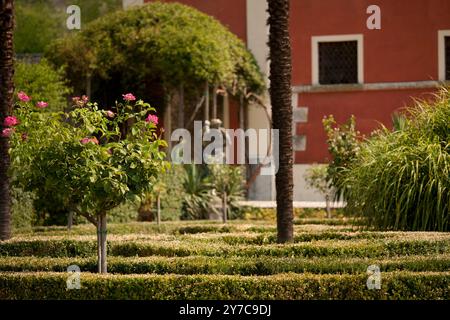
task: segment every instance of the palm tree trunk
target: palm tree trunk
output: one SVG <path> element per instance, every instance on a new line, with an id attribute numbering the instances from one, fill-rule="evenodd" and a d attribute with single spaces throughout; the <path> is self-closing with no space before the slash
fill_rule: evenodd
<path id="1" fill-rule="evenodd" d="M 13 42 L 14 18 L 14 0 L 0 0 L 0 134 L 3 129 L 4 118 L 12 113 L 12 104 L 14 89 L 13 77 L 14 73 Z M 11 206 L 10 189 L 8 173 L 10 164 L 9 153 L 9 142 L 7 137 L 0 137 L 0 240 L 5 240 L 10 238 L 11 234 Z"/>
<path id="2" fill-rule="evenodd" d="M 269 39 L 270 55 L 270 95 L 272 107 L 273 128 L 279 130 L 279 167 L 276 177 L 277 224 L 278 234 L 277 239 L 279 243 L 289 242 L 293 241 L 293 158 L 292 135 L 291 78 L 291 52 L 289 32 L 289 0 L 268 0 L 268 5 L 269 17 L 268 22 L 270 29 Z"/>

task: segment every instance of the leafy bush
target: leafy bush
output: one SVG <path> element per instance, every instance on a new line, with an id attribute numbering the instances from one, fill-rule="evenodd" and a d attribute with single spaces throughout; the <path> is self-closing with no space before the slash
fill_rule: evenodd
<path id="1" fill-rule="evenodd" d="M 157 183 L 153 187 L 151 192 L 147 193 L 140 205 L 139 212 L 139 221 L 154 221 L 157 208 L 157 197 L 160 197 L 161 220 L 170 221 L 179 220 L 182 214 L 182 207 L 185 196 L 185 191 L 182 184 L 184 175 L 185 173 L 183 167 L 179 165 L 171 165 L 170 169 L 167 170 L 159 175 Z"/>
<path id="2" fill-rule="evenodd" d="M 36 214 L 33 205 L 34 197 L 32 193 L 28 192 L 24 192 L 18 188 L 12 188 L 11 192 L 12 204 L 11 213 L 12 211 L 12 225 L 14 229 L 30 229 L 34 224 L 36 218 Z"/>
<path id="3" fill-rule="evenodd" d="M 81 281 L 82 288 L 78 290 L 67 290 L 67 275 L 59 273 L 0 273 L 0 299 L 143 299 L 162 300 L 175 299 L 179 300 L 192 299 L 227 299 L 234 300 L 255 299 L 259 300 L 276 299 L 284 300 L 327 299 L 450 299 L 450 276 L 448 272 L 430 273 L 392 272 L 383 274 L 383 284 L 380 290 L 366 290 L 367 274 L 345 275 L 284 274 L 254 278 L 250 277 L 214 275 L 197 275 L 193 276 L 171 275 L 107 275 L 81 274 Z"/>
<path id="4" fill-rule="evenodd" d="M 409 119 L 403 126 L 403 130 L 390 131 L 385 128 L 379 131 L 361 145 L 356 159 L 344 171 L 344 183 L 347 189 L 347 200 L 349 210 L 366 219 L 369 226 L 384 230 L 419 230 L 450 231 L 450 93 L 443 88 L 432 104 L 424 101 L 418 102 L 415 107 L 409 109 Z"/>
<path id="5" fill-rule="evenodd" d="M 48 1 L 40 0 L 36 1 L 24 0 L 16 2 L 15 11 L 16 23 L 17 25 L 14 36 L 14 41 L 15 51 L 19 53 L 43 53 L 46 46 L 52 41 L 63 33 L 65 21 L 65 16 L 63 12 L 60 12 L 54 9 L 53 4 Z M 37 35 L 37 30 L 40 33 Z"/>
<path id="6" fill-rule="evenodd" d="M 212 198 L 211 189 L 212 187 L 208 178 L 208 171 L 204 166 L 192 164 L 184 165 L 185 171 L 183 177 L 182 185 L 184 190 L 184 197 L 182 207 L 182 219 L 203 219 L 208 218 L 208 209 Z"/>
<path id="7" fill-rule="evenodd" d="M 328 180 L 328 169 L 329 169 L 327 165 L 322 165 L 316 164 L 306 170 L 304 178 L 309 188 L 314 189 L 324 196 L 326 204 L 327 216 L 331 219 L 331 214 L 330 201 L 333 195 L 333 191 Z"/>
<path id="8" fill-rule="evenodd" d="M 84 217 L 97 227 L 97 233 L 101 247 L 102 264 L 106 267 L 106 222 L 106 213 L 127 201 L 140 200 L 141 196 L 150 189 L 158 172 L 165 169 L 164 154 L 160 149 L 166 145 L 156 134 L 156 125 L 148 115 L 156 110 L 141 100 L 137 101 L 132 94 L 123 95 L 123 102 L 117 103 L 114 110 L 100 110 L 97 104 L 88 103 L 86 98 L 82 100 L 75 99 L 77 107 L 67 114 L 41 112 L 45 105 L 32 106 L 26 93 L 21 92 L 17 95 L 22 102 L 16 106 L 15 116 L 6 119 L 8 127 L 1 134 L 11 136 L 12 145 L 11 154 L 14 182 L 24 190 L 34 192 L 38 199 L 52 195 L 56 202 Z"/>
<path id="9" fill-rule="evenodd" d="M 141 95 L 149 94 L 149 90 L 155 89 L 148 83 L 156 83 L 168 92 L 178 88 L 181 83 L 185 84 L 186 97 L 191 92 L 195 94 L 204 89 L 205 82 L 220 84 L 227 88 L 232 94 L 247 92 L 261 93 L 264 88 L 264 80 L 255 59 L 247 49 L 244 43 L 213 18 L 191 7 L 175 3 L 152 2 L 141 7 L 124 11 L 122 10 L 104 16 L 83 27 L 81 31 L 58 40 L 47 50 L 47 55 L 54 64 L 67 66 L 67 76 L 77 92 L 85 92 L 87 76 L 92 79 L 92 95 L 97 99 L 105 99 L 105 87 L 111 90 L 125 87 Z M 114 97 L 106 97 L 105 102 L 111 103 Z"/>
<path id="10" fill-rule="evenodd" d="M 137 220 L 138 212 L 138 206 L 137 204 L 132 202 L 133 201 L 129 201 L 111 210 L 111 214 L 108 218 L 108 222 L 113 223 L 126 223 Z"/>
<path id="11" fill-rule="evenodd" d="M 208 167 L 210 175 L 211 184 L 217 196 L 223 199 L 225 194 L 227 198 L 227 215 L 230 218 L 234 218 L 239 217 L 239 201 L 243 199 L 244 189 L 244 179 L 241 167 L 225 164 L 210 164 Z"/>
<path id="12" fill-rule="evenodd" d="M 56 2 L 51 0 L 21 0 L 16 2 L 15 6 L 16 28 L 14 38 L 15 51 L 19 53 L 43 53 L 48 45 L 55 39 L 66 35 L 70 32 L 66 26 L 66 20 L 68 17 L 65 10 L 69 5 L 78 5 L 81 10 L 81 27 L 83 28 L 85 24 L 95 19 L 108 13 L 122 8 L 122 0 L 65 0 Z M 39 35 L 35 36 L 38 29 Z"/>
<path id="13" fill-rule="evenodd" d="M 323 125 L 328 137 L 327 141 L 328 145 L 328 150 L 332 157 L 332 159 L 328 166 L 327 172 L 328 176 L 327 178 L 331 185 L 335 190 L 335 198 L 338 199 L 342 197 L 346 198 L 346 186 L 343 180 L 343 173 L 352 163 L 355 159 L 359 151 L 359 138 L 360 134 L 356 129 L 356 122 L 353 115 L 348 121 L 348 122 L 338 127 L 332 115 L 323 120 Z"/>
<path id="14" fill-rule="evenodd" d="M 27 92 L 31 97 L 33 102 L 36 103 L 40 101 L 44 101 L 48 103 L 47 111 L 63 111 L 67 105 L 67 98 L 71 91 L 64 79 L 64 69 L 59 69 L 55 70 L 44 58 L 39 63 L 33 64 L 22 62 L 16 63 L 14 81 L 16 89 L 16 93 L 23 91 Z"/>
<path id="15" fill-rule="evenodd" d="M 281 247 L 269 242 L 262 246 L 263 240 L 259 240 L 257 244 L 236 244 L 240 240 L 236 238 L 230 245 L 224 242 L 210 240 L 205 242 L 191 241 L 147 241 L 140 239 L 134 239 L 134 241 L 126 241 L 120 240 L 108 242 L 108 252 L 113 256 L 132 257 L 136 256 L 145 257 L 151 256 L 180 257 L 199 255 L 214 257 L 308 257 L 325 257 L 330 256 L 353 257 L 392 257 L 400 255 L 411 255 L 446 254 L 450 253 L 450 241 L 446 239 L 414 239 L 410 240 L 388 239 L 352 239 L 338 242 L 334 239 L 323 241 L 299 242 L 286 246 Z M 31 239 L 29 240 L 17 240 L 0 243 L 0 256 L 20 256 L 61 257 L 94 256 L 96 252 L 96 241 L 60 239 L 47 240 L 39 239 Z M 298 237 L 297 241 L 303 239 Z"/>
<path id="16" fill-rule="evenodd" d="M 109 263 L 110 272 L 117 274 L 181 274 L 185 275 L 206 274 L 213 274 L 255 276 L 271 275 L 290 272 L 298 273 L 331 274 L 354 274 L 365 273 L 368 266 L 367 258 L 347 258 L 331 257 L 307 258 L 283 258 L 261 257 L 250 259 L 243 257 L 209 257 L 199 256 L 170 258 L 154 256 L 155 257 L 111 257 Z M 8 257 L 0 258 L 0 272 L 42 272 L 46 271 L 61 272 L 66 272 L 68 266 L 74 264 L 79 266 L 82 272 L 96 272 L 96 261 L 92 258 L 86 258 Z M 424 272 L 444 272 L 450 269 L 450 258 L 446 255 L 433 255 L 431 256 L 411 256 L 399 257 L 388 259 L 376 260 L 381 272 L 405 271 Z"/>

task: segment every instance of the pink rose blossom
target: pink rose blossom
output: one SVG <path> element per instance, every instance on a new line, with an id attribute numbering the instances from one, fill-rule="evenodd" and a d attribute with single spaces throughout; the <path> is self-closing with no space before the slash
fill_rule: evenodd
<path id="1" fill-rule="evenodd" d="M 31 99 L 27 94 L 22 91 L 21 90 L 18 94 L 19 101 L 20 99 L 23 102 L 27 102 L 31 100 Z"/>
<path id="2" fill-rule="evenodd" d="M 39 101 L 38 103 L 37 101 L 36 107 L 42 109 L 47 107 L 48 105 L 48 103 L 43 101 Z"/>
<path id="3" fill-rule="evenodd" d="M 91 142 L 98 145 L 99 143 L 98 139 L 96 137 L 92 138 L 87 138 L 87 137 L 82 139 L 81 138 L 80 143 L 84 145 L 89 143 Z"/>
<path id="4" fill-rule="evenodd" d="M 128 94 L 124 94 L 122 95 L 124 100 L 127 101 L 135 101 L 136 99 L 134 95 L 130 93 L 126 93 Z"/>
<path id="5" fill-rule="evenodd" d="M 1 135 L 1 137 L 9 138 L 15 130 L 16 129 L 10 128 L 5 128 L 7 129 L 3 129 Z"/>
<path id="6" fill-rule="evenodd" d="M 83 107 L 89 100 L 89 98 L 85 95 L 81 96 L 83 97 L 76 96 L 72 98 L 72 100 L 76 106 L 81 107 Z"/>
<path id="7" fill-rule="evenodd" d="M 145 121 L 148 123 L 152 123 L 156 125 L 158 124 L 158 117 L 155 115 L 149 115 L 146 119 Z"/>
<path id="8" fill-rule="evenodd" d="M 4 126 L 7 127 L 11 127 L 15 126 L 19 124 L 19 122 L 17 118 L 13 116 L 7 116 L 4 121 Z"/>
<path id="9" fill-rule="evenodd" d="M 90 141 L 91 142 L 98 145 L 99 143 L 98 139 L 95 137 L 93 138 L 91 138 Z"/>
<path id="10" fill-rule="evenodd" d="M 115 115 L 115 113 L 110 110 L 106 111 L 106 116 L 109 118 L 113 118 Z"/>

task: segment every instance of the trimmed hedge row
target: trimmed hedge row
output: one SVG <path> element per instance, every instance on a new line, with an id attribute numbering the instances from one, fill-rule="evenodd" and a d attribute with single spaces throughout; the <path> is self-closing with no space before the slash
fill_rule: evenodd
<path id="1" fill-rule="evenodd" d="M 199 230 L 196 232 L 223 232 L 238 231 L 242 229 L 239 225 L 230 224 L 223 228 L 223 225 L 216 222 L 206 221 L 197 221 L 193 222 L 165 222 L 159 225 L 149 222 L 115 223 L 108 223 L 108 232 L 111 234 L 146 234 L 169 233 L 179 234 L 180 229 L 184 234 L 183 229 Z M 35 227 L 31 230 L 27 229 L 20 230 L 16 230 L 15 235 L 65 235 L 69 234 L 74 235 L 91 235 L 95 233 L 95 227 L 90 224 L 84 224 L 82 225 L 73 226 L 70 231 L 64 226 Z"/>
<path id="2" fill-rule="evenodd" d="M 323 240 L 350 240 L 365 239 L 369 240 L 374 239 L 388 239 L 396 236 L 395 234 L 371 232 L 334 232 L 327 231 L 323 232 L 303 232 L 297 233 L 294 237 L 294 243 L 309 242 Z M 274 244 L 277 243 L 277 238 L 276 234 L 247 235 L 232 235 L 226 235 L 220 236 L 216 239 L 231 245 L 243 244 L 254 245 Z"/>
<path id="3" fill-rule="evenodd" d="M 283 300 L 332 299 L 450 299 L 450 273 L 423 273 L 396 272 L 382 274 L 380 290 L 368 290 L 366 286 L 367 275 L 339 275 L 285 274 L 273 276 L 254 277 L 232 276 L 211 276 L 205 275 L 191 276 L 169 275 L 109 275 L 81 274 L 81 290 L 67 290 L 67 274 L 49 273 L 0 273 L 0 299 L 154 299 L 158 300 L 181 299 L 258 299 L 262 300 L 279 299 Z"/>
<path id="4" fill-rule="evenodd" d="M 276 227 L 270 224 L 259 224 L 254 221 L 250 222 L 242 221 L 230 221 L 226 226 L 220 223 L 207 220 L 203 221 L 163 222 L 159 227 L 156 223 L 149 222 L 113 223 L 108 223 L 108 232 L 111 234 L 121 235 L 128 234 L 156 234 L 160 233 L 183 234 L 210 233 L 215 232 L 220 233 L 237 232 L 241 231 L 259 233 L 276 233 Z M 91 235 L 95 233 L 95 228 L 90 224 L 74 225 L 70 231 L 65 226 L 55 226 L 35 227 L 30 230 L 29 228 L 15 230 L 15 235 L 68 235 Z M 349 231 L 355 228 L 350 225 L 348 220 L 334 219 L 327 220 L 325 219 L 302 219 L 295 222 L 296 224 L 295 228 L 301 231 L 309 226 L 314 229 L 319 225 L 326 229 L 333 230 L 347 226 Z"/>
<path id="5" fill-rule="evenodd" d="M 160 257 L 136 258 L 110 257 L 108 261 L 108 269 L 109 273 L 126 274 L 144 274 L 148 273 L 165 274 L 181 274 L 185 275 L 204 274 L 217 274 L 240 275 L 270 275 L 290 272 L 303 273 L 325 274 L 330 273 L 336 274 L 341 273 L 353 274 L 366 272 L 368 266 L 374 264 L 379 266 L 382 272 L 402 271 L 411 271 L 418 272 L 433 271 L 440 272 L 450 270 L 450 255 L 438 255 L 436 256 L 413 256 L 379 260 L 360 258 L 315 258 L 311 259 L 297 258 L 256 258 L 252 259 L 236 257 L 227 258 L 217 257 L 203 257 L 199 256 L 175 258 Z M 46 258 L 24 257 L 8 257 L 0 259 L 0 271 L 19 272 L 66 272 L 68 266 L 74 264 L 79 266 L 82 272 L 97 272 L 97 260 L 93 258 Z"/>
<path id="6" fill-rule="evenodd" d="M 249 257 L 320 257 L 324 256 L 361 257 L 375 257 L 405 255 L 424 255 L 450 253 L 450 240 L 407 240 L 337 241 L 320 241 L 308 243 L 281 245 L 270 244 L 262 246 L 256 245 L 228 245 L 214 242 L 208 243 L 169 241 L 150 242 L 146 241 L 128 241 L 108 242 L 108 255 L 113 256 L 151 256 L 155 255 L 171 257 L 175 256 L 179 257 L 197 255 L 230 257 L 228 256 Z M 96 254 L 96 241 L 64 240 L 34 240 L 20 241 L 8 241 L 0 243 L 0 256 L 19 256 L 80 257 L 92 256 Z"/>

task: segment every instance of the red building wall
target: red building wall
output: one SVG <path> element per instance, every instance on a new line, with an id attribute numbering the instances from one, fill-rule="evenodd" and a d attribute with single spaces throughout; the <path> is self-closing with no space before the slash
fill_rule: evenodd
<path id="1" fill-rule="evenodd" d="M 293 61 L 293 86 L 310 85 L 312 76 L 311 59 L 311 37 L 323 35 L 364 34 L 364 83 L 407 82 L 438 80 L 438 30 L 450 29 L 450 0 L 320 0 L 291 0 L 291 34 Z M 305 93 L 299 93 L 298 105 L 309 107 L 308 123 L 297 125 L 297 134 L 307 135 L 307 147 L 305 151 L 296 152 L 296 163 L 324 162 L 329 156 L 325 141 L 326 137 L 321 124 L 323 117 L 330 114 L 334 115 L 337 121 L 341 123 L 347 120 L 352 114 L 356 116 L 358 130 L 366 134 L 378 127 L 380 122 L 390 127 L 392 113 L 396 110 L 413 103 L 411 97 L 432 97 L 426 92 L 432 92 L 433 88 L 419 88 L 404 90 L 389 90 Z M 368 30 L 365 22 L 369 16 L 366 12 L 367 6 L 377 4 L 381 9 L 381 30 Z"/>
<path id="2" fill-rule="evenodd" d="M 209 15 L 213 16 L 230 29 L 234 33 L 245 42 L 247 38 L 246 25 L 246 0 L 163 0 L 159 2 L 178 2 L 195 8 Z M 143 2 L 150 2 L 154 0 L 146 0 Z"/>

